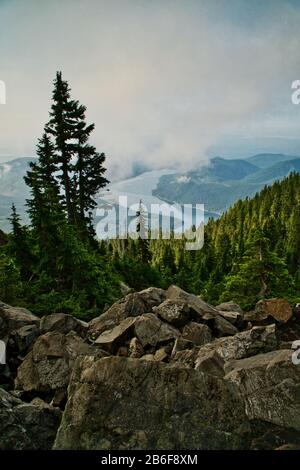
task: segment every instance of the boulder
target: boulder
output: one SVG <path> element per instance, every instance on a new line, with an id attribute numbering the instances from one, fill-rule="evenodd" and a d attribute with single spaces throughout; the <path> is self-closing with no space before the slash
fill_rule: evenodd
<path id="1" fill-rule="evenodd" d="M 243 322 L 244 319 L 243 314 L 240 313 L 235 311 L 223 311 L 219 310 L 219 313 L 223 318 L 231 323 L 237 327 L 242 326 Z"/>
<path id="2" fill-rule="evenodd" d="M 144 348 L 147 346 L 152 346 L 156 347 L 158 344 L 163 343 L 170 340 L 175 339 L 180 335 L 179 331 L 170 325 L 161 321 L 155 314 L 151 313 L 146 313 L 137 319 L 134 325 L 135 335 L 138 339 Z"/>
<path id="3" fill-rule="evenodd" d="M 212 329 L 214 334 L 218 337 L 234 335 L 238 333 L 238 329 L 229 321 L 220 315 L 219 316 L 219 311 L 217 316 L 215 316 L 213 320 L 209 320 L 208 324 Z"/>
<path id="4" fill-rule="evenodd" d="M 189 306 L 191 310 L 191 315 L 197 320 L 203 321 L 211 319 L 215 317 L 219 313 L 216 309 L 195 295 L 188 293 L 182 289 L 172 284 L 167 291 L 167 298 L 173 300 L 180 299 L 186 302 Z"/>
<path id="5" fill-rule="evenodd" d="M 234 359 L 240 359 L 256 355 L 263 352 L 267 352 L 275 350 L 278 344 L 275 329 L 275 325 L 261 326 L 256 326 L 249 330 L 242 332 L 230 337 L 220 338 L 204 346 L 199 349 L 198 357 L 199 357 L 213 350 L 215 351 L 226 361 Z"/>
<path id="6" fill-rule="evenodd" d="M 168 359 L 168 354 L 165 348 L 160 348 L 154 353 L 156 354 L 150 354 L 150 353 L 143 355 L 140 359 L 144 361 L 166 361 L 164 360 Z"/>
<path id="7" fill-rule="evenodd" d="M 32 348 L 18 369 L 15 384 L 16 389 L 20 389 L 32 396 L 37 396 L 40 394 L 46 397 L 50 400 L 56 391 L 61 390 L 66 391 L 69 381 L 70 374 L 76 357 L 82 354 L 93 354 L 95 350 L 93 347 L 85 343 L 75 332 L 70 332 L 67 336 L 57 331 L 53 331 L 40 336 L 34 343 Z"/>
<path id="8" fill-rule="evenodd" d="M 144 361 L 154 361 L 155 359 L 154 354 L 146 354 L 144 355 L 140 358 L 140 359 Z"/>
<path id="9" fill-rule="evenodd" d="M 77 359 L 69 387 L 68 400 L 53 449 L 112 449 L 117 450 L 138 449 L 156 450 L 213 449 L 227 449 L 246 448 L 250 441 L 244 431 L 249 429 L 245 423 L 244 407 L 233 393 L 229 382 L 224 381 L 217 377 L 186 368 L 178 364 L 170 366 L 161 362 L 117 357 L 111 357 L 97 360 L 91 356 Z"/>
<path id="10" fill-rule="evenodd" d="M 26 325 L 39 325 L 40 319 L 34 315 L 28 310 L 24 308 L 18 307 L 12 307 L 0 301 L 0 337 L 3 338 L 8 335 L 12 332 Z"/>
<path id="11" fill-rule="evenodd" d="M 39 330 L 37 325 L 35 324 L 31 324 L 33 325 L 26 325 L 14 331 L 11 336 L 15 343 L 18 351 L 21 353 L 23 353 L 28 350 L 30 346 L 36 339 L 39 335 Z"/>
<path id="12" fill-rule="evenodd" d="M 42 335 L 50 331 L 57 331 L 63 334 L 67 334 L 71 331 L 74 331 L 80 335 L 80 336 L 85 337 L 88 329 L 88 324 L 76 318 L 71 315 L 62 313 L 53 313 L 55 314 L 48 315 L 41 318 L 40 325 L 40 331 Z"/>
<path id="13" fill-rule="evenodd" d="M 30 403 L 25 403 L 4 390 L 0 388 L 0 425 L 1 431 L 0 450 L 51 450 L 61 418 L 61 411 L 57 408 L 48 405 L 42 401 Z"/>
<path id="14" fill-rule="evenodd" d="M 244 400 L 246 413 L 250 420 L 257 419 L 300 431 L 300 367 L 292 363 L 292 350 L 281 350 L 258 355 L 248 358 L 231 362 L 225 366 L 226 373 L 225 380 L 236 386 L 241 397 Z"/>
<path id="15" fill-rule="evenodd" d="M 182 366 L 190 368 L 194 368 L 196 360 L 198 356 L 199 351 L 200 347 L 195 347 L 191 349 L 186 349 L 179 351 L 174 351 L 172 355 L 170 364 L 176 366 L 178 362 L 181 366 Z"/>
<path id="16" fill-rule="evenodd" d="M 115 326 L 129 316 L 138 316 L 144 313 L 151 312 L 153 307 L 159 305 L 166 297 L 166 293 L 162 289 L 156 288 L 149 288 L 140 292 L 128 294 L 125 298 L 118 301 L 111 306 L 106 312 L 92 320 L 89 324 L 88 334 L 91 339 L 96 339 L 102 332 Z"/>
<path id="17" fill-rule="evenodd" d="M 168 358 L 168 354 L 165 348 L 161 348 L 157 350 L 154 355 L 154 360 L 157 361 L 163 361 L 167 359 Z"/>
<path id="18" fill-rule="evenodd" d="M 212 333 L 210 329 L 207 325 L 193 322 L 189 322 L 191 323 L 186 324 L 183 329 L 182 336 L 185 339 L 192 342 L 193 344 L 197 346 L 201 346 L 212 341 L 214 339 Z"/>
<path id="19" fill-rule="evenodd" d="M 161 319 L 177 327 L 183 326 L 189 319 L 190 309 L 188 305 L 185 301 L 178 299 L 173 300 L 171 299 L 167 299 L 157 307 L 153 307 L 153 312 L 157 314 Z"/>
<path id="20" fill-rule="evenodd" d="M 207 374 L 215 376 L 224 377 L 224 365 L 225 363 L 221 356 L 215 351 L 217 350 L 213 350 L 206 353 L 207 354 L 198 355 L 195 365 L 195 369 Z"/>
<path id="21" fill-rule="evenodd" d="M 143 290 L 138 293 L 139 295 L 143 300 L 147 308 L 148 312 L 152 310 L 152 308 L 160 304 L 167 298 L 166 291 L 160 288 L 153 287 L 149 287 L 149 288 Z"/>
<path id="22" fill-rule="evenodd" d="M 276 321 L 285 323 L 292 317 L 293 313 L 292 309 L 290 305 L 287 301 L 283 299 L 279 299 L 275 298 L 276 299 L 261 300 L 256 304 L 254 313 L 260 316 L 271 317 L 275 319 Z"/>
<path id="23" fill-rule="evenodd" d="M 259 312 L 252 310 L 244 314 L 244 321 L 251 325 L 251 327 L 255 325 L 258 326 L 265 325 L 269 323 L 268 320 L 268 314 L 265 312 Z"/>
<path id="24" fill-rule="evenodd" d="M 233 302 L 224 302 L 214 307 L 218 310 L 222 312 L 236 312 L 241 314 L 242 315 L 243 315 L 243 311 L 239 305 Z"/>
<path id="25" fill-rule="evenodd" d="M 133 337 L 130 342 L 129 347 L 129 356 L 133 358 L 139 358 L 144 355 L 144 351 L 143 347 L 139 341 L 136 337 Z"/>
<path id="26" fill-rule="evenodd" d="M 109 330 L 104 331 L 97 339 L 94 344 L 99 345 L 102 349 L 106 350 L 111 353 L 117 352 L 117 350 L 126 339 L 129 339 L 130 332 L 133 331 L 133 326 L 137 319 L 137 317 L 129 317 L 119 323 L 120 324 Z"/>
<path id="27" fill-rule="evenodd" d="M 17 370 L 20 365 L 23 358 L 27 353 L 29 349 L 38 336 L 39 334 L 38 322 L 26 324 L 16 329 L 7 329 L 7 337 L 0 336 L 0 338 L 6 345 L 6 365 L 0 365 L 0 383 L 11 389 L 13 386 L 14 380 L 16 376 Z M 32 321 L 30 317 L 28 321 Z M 14 325 L 17 326 L 18 322 Z"/>

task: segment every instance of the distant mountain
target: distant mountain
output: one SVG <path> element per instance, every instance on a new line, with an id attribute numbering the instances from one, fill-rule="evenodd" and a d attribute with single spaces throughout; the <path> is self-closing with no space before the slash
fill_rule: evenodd
<path id="1" fill-rule="evenodd" d="M 6 232 L 10 230 L 10 226 L 8 221 L 11 211 L 11 206 L 14 201 L 18 212 L 21 216 L 24 223 L 29 222 L 26 213 L 25 201 L 29 194 L 28 190 L 24 182 L 23 178 L 28 168 L 28 163 L 34 159 L 28 158 L 22 158 L 5 163 L 0 164 L 0 228 Z M 146 171 L 138 175 L 127 179 L 112 183 L 99 194 L 98 201 L 99 208 L 104 205 L 111 208 L 116 207 L 119 201 L 119 196 L 126 196 L 128 205 L 129 206 L 137 202 L 138 204 L 141 198 L 149 211 L 152 204 L 161 204 L 164 202 L 152 194 L 153 189 L 157 186 L 160 177 L 167 174 L 174 173 L 174 170 L 165 169 L 161 170 Z M 110 211 L 108 219 L 109 224 L 113 229 L 114 217 L 114 211 Z M 209 216 L 217 216 L 217 214 L 205 213 L 206 221 Z M 122 228 L 125 221 L 122 220 L 118 222 Z M 100 219 L 99 217 L 95 217 L 95 225 Z M 177 212 L 181 214 L 180 206 Z M 190 218 L 192 226 L 192 212 Z M 189 218 L 189 213 L 185 215 Z"/>
<path id="2" fill-rule="evenodd" d="M 205 204 L 206 216 L 209 214 L 215 217 L 224 211 L 238 199 L 252 196 L 266 184 L 270 184 L 277 179 L 281 179 L 293 171 L 300 172 L 300 159 L 282 154 L 261 154 L 245 159 L 224 159 L 220 157 L 212 158 L 209 164 L 196 170 L 183 173 L 179 173 L 173 170 L 166 170 L 144 171 L 143 166 L 137 165 L 134 169 L 136 174 L 131 178 L 114 183 L 109 186 L 110 191 L 106 191 L 98 198 L 115 205 L 117 196 L 121 194 L 128 196 L 128 201 L 131 205 L 135 197 L 137 203 L 140 198 L 147 204 L 165 201 L 172 203 L 192 203 Z M 25 201 L 29 194 L 23 178 L 28 168 L 28 164 L 36 157 L 24 157 L 0 164 L 0 229 L 7 231 L 9 227 L 8 219 L 12 202 L 14 202 L 24 222 L 26 223 Z"/>
<path id="3" fill-rule="evenodd" d="M 261 153 L 263 154 L 258 154 L 250 157 L 246 159 L 246 161 L 253 164 L 262 169 L 270 167 L 277 163 L 281 162 L 288 161 L 300 158 L 299 156 L 294 156 L 282 154 L 277 154 Z"/>
<path id="4" fill-rule="evenodd" d="M 255 173 L 245 178 L 245 181 L 256 183 L 272 183 L 277 179 L 281 179 L 283 178 L 293 171 L 300 172 L 300 158 L 298 158 L 288 161 L 282 161 L 277 163 L 270 167 L 262 169 Z"/>
<path id="5" fill-rule="evenodd" d="M 236 160 L 226 160 L 219 157 L 212 159 L 211 165 L 202 169 L 181 174 L 165 175 L 161 177 L 153 193 L 156 196 L 169 202 L 184 203 L 203 203 L 206 210 L 221 213 L 234 203 L 238 199 L 252 196 L 266 185 L 283 178 L 294 171 L 300 172 L 300 158 L 289 161 L 280 161 L 267 168 L 262 169 L 248 161 L 238 159 Z M 278 162 L 276 154 L 273 161 Z M 269 163 L 271 159 L 271 154 L 268 154 Z M 253 160 L 258 161 L 257 155 Z M 251 165 L 245 166 L 245 162 Z"/>
<path id="6" fill-rule="evenodd" d="M 25 157 L 21 158 L 18 158 L 4 163 L 0 163 L 0 194 L 6 196 L 15 196 L 20 197 L 28 195 L 28 190 L 24 181 L 24 176 L 29 167 L 29 162 L 33 161 L 36 157 Z"/>
<path id="7" fill-rule="evenodd" d="M 206 180 L 211 179 L 214 181 L 238 180 L 248 175 L 255 173 L 259 169 L 256 165 L 245 160 L 241 159 L 228 160 L 220 157 L 213 157 L 207 166 L 203 167 L 198 171 L 194 171 L 187 174 L 193 177 L 197 176 L 198 179 Z"/>

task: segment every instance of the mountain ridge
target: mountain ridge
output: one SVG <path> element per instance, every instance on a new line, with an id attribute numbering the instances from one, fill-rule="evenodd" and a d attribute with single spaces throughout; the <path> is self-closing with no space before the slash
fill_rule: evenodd
<path id="1" fill-rule="evenodd" d="M 170 203 L 204 203 L 207 212 L 212 216 L 216 217 L 230 206 L 238 199 L 253 195 L 263 188 L 264 184 L 269 184 L 278 179 L 282 179 L 292 171 L 300 172 L 300 157 L 294 157 L 290 155 L 260 153 L 247 158 L 226 159 L 219 156 L 211 158 L 209 164 L 197 169 L 181 173 L 171 170 L 163 172 L 157 182 L 153 178 L 153 187 L 149 192 L 155 198 Z M 31 156 L 15 158 L 6 162 L 0 163 L 0 229 L 9 231 L 9 224 L 7 220 L 10 214 L 11 203 L 15 203 L 22 219 L 26 224 L 25 202 L 30 194 L 23 178 L 28 168 L 28 164 L 37 157 Z M 134 179 L 138 178 L 139 187 L 143 187 L 143 178 L 145 178 L 145 185 L 149 185 L 149 170 L 142 172 L 138 171 L 133 177 L 111 184 L 113 186 L 128 187 L 127 181 L 134 185 Z M 132 193 L 138 193 L 133 189 Z"/>

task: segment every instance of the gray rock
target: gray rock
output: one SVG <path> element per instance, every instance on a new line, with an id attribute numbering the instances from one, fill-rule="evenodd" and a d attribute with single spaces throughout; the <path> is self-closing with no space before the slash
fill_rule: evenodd
<path id="1" fill-rule="evenodd" d="M 92 346 L 85 344 L 81 338 L 75 333 L 71 332 L 66 336 L 59 332 L 53 331 L 39 337 L 35 342 L 31 350 L 26 356 L 24 360 L 18 369 L 15 384 L 16 388 L 35 395 L 39 394 L 53 396 L 57 390 L 62 390 L 66 391 L 69 381 L 70 374 L 76 358 L 80 355 L 92 354 L 96 352 Z"/>
<path id="2" fill-rule="evenodd" d="M 238 333 L 238 329 L 229 321 L 220 315 L 218 315 L 210 322 L 209 323 L 210 326 L 212 326 L 213 331 L 216 335 L 217 336 L 227 336 L 234 335 Z"/>
<path id="3" fill-rule="evenodd" d="M 39 325 L 40 319 L 34 315 L 28 310 L 24 308 L 18 307 L 12 307 L 0 301 L 0 337 L 4 337 L 8 335 L 12 332 L 26 325 Z"/>
<path id="4" fill-rule="evenodd" d="M 128 294 L 125 298 L 120 300 L 112 305 L 105 313 L 94 319 L 89 324 L 88 336 L 92 339 L 96 339 L 103 331 L 110 329 L 118 324 L 127 317 L 134 316 L 139 316 L 144 313 L 151 312 L 153 307 L 159 305 L 166 297 L 166 293 L 162 289 L 156 288 L 149 288 L 137 293 Z"/>
<path id="5" fill-rule="evenodd" d="M 240 313 L 235 311 L 223 311 L 219 310 L 219 314 L 228 321 L 237 327 L 242 325 L 244 318 L 243 314 Z"/>
<path id="6" fill-rule="evenodd" d="M 136 337 L 133 337 L 130 342 L 129 347 L 129 356 L 133 358 L 139 358 L 144 355 L 144 351 L 143 347 L 139 341 Z"/>
<path id="7" fill-rule="evenodd" d="M 161 362 L 114 357 L 97 360 L 92 357 L 77 359 L 69 388 L 68 400 L 53 449 L 112 449 L 116 450 L 137 449 L 161 449 L 165 450 L 204 449 L 228 449 L 245 448 L 250 443 L 244 430 L 249 430 L 245 424 L 245 415 L 243 405 L 233 394 L 229 383 L 219 378 L 177 365 L 170 366 Z"/>
<path id="8" fill-rule="evenodd" d="M 191 315 L 196 319 L 202 321 L 208 320 L 213 318 L 218 315 L 218 311 L 213 307 L 195 295 L 188 293 L 182 289 L 172 284 L 167 291 L 167 298 L 173 300 L 180 299 L 186 302 L 189 306 L 191 310 Z"/>
<path id="9" fill-rule="evenodd" d="M 239 305 L 233 302 L 224 302 L 214 307 L 218 310 L 224 312 L 236 312 L 241 314 L 242 315 L 243 315 L 243 311 Z"/>
<path id="10" fill-rule="evenodd" d="M 61 411 L 57 408 L 48 405 L 41 400 L 39 402 L 25 403 L 14 397 L 9 393 L 0 388 L 0 425 L 1 431 L 0 450 L 48 450 L 52 448 L 56 434 L 61 418 Z"/>
<path id="11" fill-rule="evenodd" d="M 209 375 L 217 376 L 222 377 L 224 376 L 224 365 L 225 363 L 221 356 L 214 350 L 206 352 L 206 354 L 198 355 L 195 365 L 195 369 Z"/>
<path id="12" fill-rule="evenodd" d="M 111 353 L 117 352 L 116 351 L 126 339 L 129 339 L 130 332 L 134 331 L 133 330 L 133 326 L 137 319 L 137 317 L 129 317 L 124 320 L 120 322 L 121 323 L 110 330 L 105 331 L 96 339 L 95 344 L 100 346 L 102 349 L 106 350 Z"/>
<path id="13" fill-rule="evenodd" d="M 210 351 L 214 350 L 226 361 L 234 359 L 240 359 L 256 355 L 263 352 L 267 352 L 275 350 L 277 347 L 277 340 L 275 332 L 275 325 L 261 326 L 257 326 L 249 330 L 242 332 L 230 337 L 220 338 L 204 346 L 199 349 L 199 356 L 203 355 Z"/>
<path id="14" fill-rule="evenodd" d="M 225 380 L 236 386 L 240 395 L 244 401 L 246 413 L 249 419 L 259 419 L 289 428 L 293 428 L 299 431 L 300 427 L 300 367 L 292 363 L 292 350 L 281 350 L 258 355 L 229 363 L 225 369 L 229 373 L 225 376 Z"/>
<path id="15" fill-rule="evenodd" d="M 193 368 L 195 367 L 195 363 L 197 359 L 200 347 L 195 347 L 193 348 L 174 352 L 171 359 L 171 364 L 174 364 L 174 366 L 178 363 L 182 366 L 188 367 L 189 368 Z"/>
<path id="16" fill-rule="evenodd" d="M 170 325 L 161 321 L 157 316 L 152 313 L 146 313 L 137 319 L 134 325 L 135 335 L 141 343 L 143 347 L 150 346 L 156 346 L 161 343 L 165 342 L 169 340 L 176 339 L 180 335 L 179 331 Z"/>
<path id="17" fill-rule="evenodd" d="M 193 344 L 197 346 L 201 346 L 212 341 L 214 339 L 212 333 L 210 329 L 207 325 L 199 323 L 191 322 L 184 326 L 182 336 L 185 339 L 192 342 Z"/>
<path id="18" fill-rule="evenodd" d="M 168 359 L 168 354 L 165 348 L 161 348 L 157 350 L 154 355 L 154 360 L 157 361 L 166 361 L 164 360 Z"/>
<path id="19" fill-rule="evenodd" d="M 12 337 L 14 340 L 17 346 L 19 352 L 22 353 L 28 350 L 30 346 L 36 339 L 39 335 L 39 330 L 37 325 L 33 324 L 34 325 L 26 325 L 16 330 L 12 333 Z"/>
<path id="20" fill-rule="evenodd" d="M 155 359 L 154 354 L 146 354 L 144 355 L 140 358 L 140 359 L 144 361 L 154 361 Z"/>
<path id="21" fill-rule="evenodd" d="M 188 321 L 190 313 L 190 309 L 188 305 L 185 301 L 178 299 L 173 300 L 171 299 L 167 299 L 157 307 L 153 307 L 153 312 L 157 314 L 162 320 L 167 322 L 177 327 L 181 327 Z"/>
<path id="22" fill-rule="evenodd" d="M 42 335 L 50 331 L 57 331 L 63 334 L 67 334 L 71 331 L 74 331 L 80 335 L 80 336 L 85 337 L 88 329 L 88 324 L 70 315 L 62 313 L 53 313 L 55 314 L 48 315 L 41 318 L 40 327 L 40 331 Z"/>

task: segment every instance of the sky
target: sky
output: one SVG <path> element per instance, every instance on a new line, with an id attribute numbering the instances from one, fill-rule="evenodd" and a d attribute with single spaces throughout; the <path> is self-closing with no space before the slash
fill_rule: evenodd
<path id="1" fill-rule="evenodd" d="M 199 167 L 215 154 L 231 157 L 248 156 L 254 153 L 265 152 L 300 154 L 300 107 L 291 103 L 291 83 L 300 78 L 300 0 L 63 0 L 0 0 L 0 79 L 6 83 L 6 105 L 0 104 L 0 162 L 19 157 L 34 155 L 37 141 L 48 118 L 54 77 L 57 70 L 61 70 L 72 90 L 72 96 L 87 106 L 87 118 L 96 125 L 92 140 L 98 150 L 106 152 L 109 175 L 113 180 L 129 176 L 136 164 L 155 169 L 169 167 L 188 169 Z"/>

